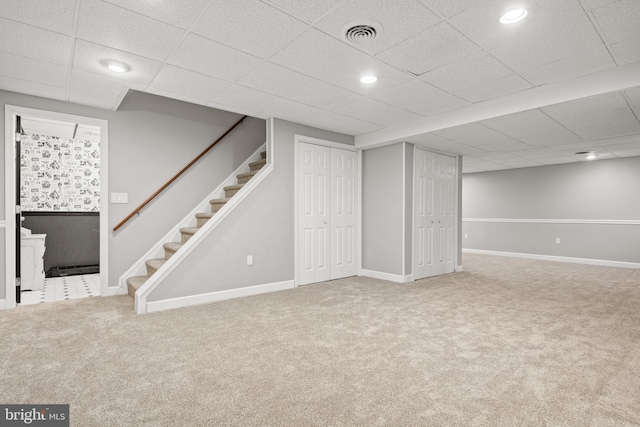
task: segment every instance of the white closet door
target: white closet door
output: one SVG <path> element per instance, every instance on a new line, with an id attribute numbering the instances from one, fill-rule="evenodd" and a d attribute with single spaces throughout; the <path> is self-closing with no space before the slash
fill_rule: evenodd
<path id="1" fill-rule="evenodd" d="M 415 280 L 427 277 L 453 272 L 455 267 L 455 204 L 456 162 L 455 158 L 429 152 L 416 147 L 414 158 L 415 158 L 414 202 L 413 275 Z"/>
<path id="2" fill-rule="evenodd" d="M 304 143 L 299 143 L 299 166 L 298 186 L 299 214 L 299 285 L 324 281 L 331 279 L 330 238 L 330 189 L 331 171 L 330 148 Z"/>
<path id="3" fill-rule="evenodd" d="M 337 279 L 357 275 L 356 250 L 357 202 L 357 153 L 350 151 L 331 148 L 331 155 L 331 241 L 331 279 Z"/>
<path id="4" fill-rule="evenodd" d="M 413 275 L 415 280 L 435 275 L 436 256 L 436 223 L 437 219 L 436 208 L 437 155 L 421 149 L 416 148 L 414 158 L 414 226 L 413 249 Z"/>

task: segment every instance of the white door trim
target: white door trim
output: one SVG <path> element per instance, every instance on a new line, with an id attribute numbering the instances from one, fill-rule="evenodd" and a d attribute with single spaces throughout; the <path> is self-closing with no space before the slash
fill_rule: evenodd
<path id="1" fill-rule="evenodd" d="M 6 104 L 5 109 L 5 258 L 6 308 L 15 308 L 15 302 L 15 202 L 15 163 L 16 155 L 13 142 L 15 131 L 15 116 L 33 116 L 96 126 L 100 128 L 101 175 L 100 220 L 100 271 L 101 283 L 100 287 L 102 296 L 114 294 L 113 290 L 118 290 L 118 286 L 109 288 L 108 273 L 109 269 L 108 258 L 108 241 L 109 237 L 108 222 L 108 124 L 107 120 L 17 106 Z"/>
<path id="2" fill-rule="evenodd" d="M 299 284 L 299 223 L 298 175 L 299 171 L 298 165 L 299 147 L 299 143 L 306 143 L 350 151 L 358 153 L 358 188 L 357 207 L 358 211 L 357 218 L 358 223 L 356 228 L 357 232 L 356 240 L 358 253 L 356 254 L 357 264 L 357 271 L 361 273 L 361 218 L 362 212 L 361 205 L 362 201 L 361 197 L 362 183 L 362 151 L 351 145 L 307 136 L 298 134 L 294 134 L 294 142 L 294 212 L 294 286 L 298 288 Z"/>

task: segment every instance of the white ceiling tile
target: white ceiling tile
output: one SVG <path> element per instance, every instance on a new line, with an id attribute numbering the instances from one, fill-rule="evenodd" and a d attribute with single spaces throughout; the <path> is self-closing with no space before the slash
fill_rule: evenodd
<path id="1" fill-rule="evenodd" d="M 235 84 L 212 102 L 222 106 L 226 105 L 236 109 L 236 112 L 242 112 L 243 114 L 256 115 L 267 109 L 275 103 L 279 102 L 282 98 L 256 90 L 236 85 Z"/>
<path id="2" fill-rule="evenodd" d="M 458 126 L 452 128 L 444 129 L 434 132 L 436 135 L 471 146 L 475 146 L 505 142 L 514 142 L 513 139 L 494 130 L 477 123 L 469 124 Z"/>
<path id="3" fill-rule="evenodd" d="M 640 37 L 640 3 L 636 0 L 621 0 L 593 10 L 593 15 L 604 33 L 607 40 L 611 43 L 619 42 L 633 38 Z"/>
<path id="4" fill-rule="evenodd" d="M 308 76 L 272 63 L 265 62 L 235 83 L 285 98 L 289 98 L 304 91 L 304 89 L 318 81 Z"/>
<path id="5" fill-rule="evenodd" d="M 640 149 L 640 139 L 636 140 L 638 141 L 626 142 L 628 143 L 613 144 L 605 146 L 605 148 L 609 151 L 613 152 L 617 151 L 635 149 Z"/>
<path id="6" fill-rule="evenodd" d="M 640 123 L 635 115 L 629 109 L 621 111 L 621 114 L 612 121 L 608 123 L 585 127 L 574 130 L 574 132 L 584 138 L 596 138 L 640 132 Z"/>
<path id="7" fill-rule="evenodd" d="M 97 0 L 82 0 L 78 23 L 77 34 L 79 38 L 113 48 L 146 57 L 151 59 L 164 60 L 176 47 L 184 35 L 184 31 L 167 24 L 110 4 Z"/>
<path id="8" fill-rule="evenodd" d="M 425 103 L 414 107 L 416 113 L 425 117 L 429 117 L 438 114 L 443 113 L 470 105 L 470 103 L 455 96 L 447 94 L 443 94 L 441 97 L 437 97 L 430 99 Z"/>
<path id="9" fill-rule="evenodd" d="M 274 6 L 308 23 L 314 23 L 327 14 L 333 9 L 345 1 L 343 0 L 262 0 L 266 3 Z"/>
<path id="10" fill-rule="evenodd" d="M 523 150 L 513 151 L 512 154 L 516 155 L 522 158 L 530 159 L 531 160 L 535 160 L 547 158 L 560 157 L 563 155 L 549 148 L 545 147 L 537 147 Z"/>
<path id="11" fill-rule="evenodd" d="M 628 106 L 622 94 L 617 92 L 590 97 L 568 102 L 553 105 L 541 108 L 543 112 L 569 129 L 576 129 L 608 123 L 613 120 L 624 110 L 628 110 Z"/>
<path id="12" fill-rule="evenodd" d="M 24 94 L 59 100 L 65 100 L 65 88 L 55 87 L 8 77 L 0 76 L 0 89 Z"/>
<path id="13" fill-rule="evenodd" d="M 359 95 L 320 80 L 315 80 L 310 83 L 300 92 L 290 99 L 306 104 L 329 110 L 339 107 L 357 98 Z"/>
<path id="14" fill-rule="evenodd" d="M 638 38 L 629 39 L 622 42 L 616 43 L 611 46 L 614 52 L 616 58 L 619 65 L 623 65 L 632 63 L 640 61 L 640 37 L 636 37 Z"/>
<path id="15" fill-rule="evenodd" d="M 388 105 L 372 99 L 362 97 L 334 110 L 335 112 L 366 121 L 386 126 L 392 126 L 397 124 L 404 123 L 421 118 L 421 116 Z"/>
<path id="16" fill-rule="evenodd" d="M 66 66 L 49 63 L 33 59 L 0 52 L 0 75 L 39 83 L 51 86 L 66 87 L 68 70 Z"/>
<path id="17" fill-rule="evenodd" d="M 565 143 L 579 142 L 581 138 L 567 129 L 539 110 L 531 110 L 523 112 L 507 115 L 482 121 L 480 123 L 505 135 L 533 146 L 543 146 Z"/>
<path id="18" fill-rule="evenodd" d="M 640 149 L 631 149 L 629 150 L 625 150 L 613 151 L 613 154 L 617 156 L 618 157 L 629 157 L 640 156 Z"/>
<path id="19" fill-rule="evenodd" d="M 77 92 L 81 92 L 88 95 L 93 95 L 98 98 L 102 96 L 107 97 L 117 97 L 126 90 L 127 87 L 139 90 L 144 88 L 144 86 L 127 83 L 120 80 L 76 69 L 74 69 L 71 76 L 70 90 Z"/>
<path id="20" fill-rule="evenodd" d="M 505 152 L 514 151 L 526 149 L 532 147 L 521 142 L 513 140 L 506 140 L 508 141 L 494 142 L 496 143 L 485 144 L 477 146 L 477 148 L 484 150 L 488 152 Z"/>
<path id="21" fill-rule="evenodd" d="M 167 64 L 151 84 L 152 88 L 159 89 L 173 93 L 179 94 L 203 101 L 207 102 L 211 102 L 225 91 L 230 88 L 231 83 L 198 73 L 173 66 Z"/>
<path id="22" fill-rule="evenodd" d="M 496 161 L 500 164 L 505 166 L 516 167 L 529 167 L 540 166 L 541 163 L 533 160 L 521 159 L 507 159 L 498 161 Z"/>
<path id="23" fill-rule="evenodd" d="M 484 169 L 476 168 L 468 166 L 463 166 L 463 174 L 472 173 L 482 172 L 485 171 Z"/>
<path id="24" fill-rule="evenodd" d="M 457 154 L 452 152 L 455 150 L 461 150 L 465 148 L 470 148 L 463 144 L 445 139 L 431 134 L 416 136 L 407 139 L 407 142 L 413 143 L 420 146 L 444 153 L 448 153 Z"/>
<path id="25" fill-rule="evenodd" d="M 509 69 L 488 54 L 487 52 L 481 51 L 468 56 L 428 72 L 420 76 L 421 79 L 445 91 L 452 93 L 495 80 L 513 74 Z"/>
<path id="26" fill-rule="evenodd" d="M 512 25 L 504 25 L 499 22 L 499 17 L 510 8 L 503 0 L 486 0 L 452 17 L 449 22 L 510 68 L 516 71 L 538 66 L 574 56 L 579 53 L 602 46 L 601 39 L 578 1 L 529 0 L 529 15 L 524 20 Z"/>
<path id="27" fill-rule="evenodd" d="M 0 0 L 0 16 L 16 21 L 20 22 L 67 35 L 72 35 L 73 29 L 76 0 Z"/>
<path id="28" fill-rule="evenodd" d="M 419 75 L 436 68 L 465 57 L 480 50 L 478 46 L 452 27 L 447 22 L 442 22 L 420 33 L 415 36 L 396 45 L 377 55 L 384 61 L 414 74 Z"/>
<path id="29" fill-rule="evenodd" d="M 544 165 L 549 165 L 564 164 L 577 162 L 578 160 L 574 158 L 566 156 L 561 156 L 563 157 L 545 158 L 536 160 L 541 164 Z"/>
<path id="30" fill-rule="evenodd" d="M 407 73 L 402 72 L 343 43 L 315 29 L 311 29 L 272 57 L 271 61 L 285 67 L 352 91 L 363 94 L 374 93 L 410 80 L 412 76 Z M 379 78 L 376 83 L 367 85 L 360 82 L 360 77 L 368 73 L 374 74 Z"/>
<path id="31" fill-rule="evenodd" d="M 194 34 L 190 34 L 168 60 L 169 64 L 194 71 L 214 77 L 233 82 L 240 78 L 259 66 L 263 61 L 256 57 L 232 48 L 228 47 Z"/>
<path id="32" fill-rule="evenodd" d="M 476 159 L 471 159 L 466 156 L 463 160 L 463 164 L 475 168 L 485 170 L 492 170 L 499 169 L 500 165 L 497 163 L 489 161 L 485 161 Z"/>
<path id="33" fill-rule="evenodd" d="M 355 22 L 362 22 L 362 20 L 373 21 L 381 25 L 383 31 L 375 39 L 364 43 L 349 43 L 354 47 L 370 54 L 376 54 L 399 43 L 440 22 L 439 18 L 416 0 L 405 0 L 401 2 L 394 0 L 352 0 L 346 2 L 316 24 L 316 27 L 333 37 L 342 39 L 342 30 L 345 25 Z"/>
<path id="34" fill-rule="evenodd" d="M 540 85 L 561 81 L 615 67 L 616 65 L 611 55 L 605 46 L 601 46 L 595 49 L 571 57 L 537 67 L 519 69 L 519 74 L 535 84 Z"/>
<path id="35" fill-rule="evenodd" d="M 628 89 L 622 92 L 626 95 L 630 102 L 633 107 L 640 107 L 640 87 L 635 87 L 637 88 Z"/>
<path id="36" fill-rule="evenodd" d="M 601 7 L 611 3 L 617 2 L 619 0 L 580 0 L 582 5 L 588 10 L 600 8 Z"/>
<path id="37" fill-rule="evenodd" d="M 382 129 L 382 126 L 368 122 L 359 120 L 355 122 L 335 129 L 336 132 L 343 133 L 349 135 L 358 135 L 367 133 Z"/>
<path id="38" fill-rule="evenodd" d="M 68 65 L 71 57 L 72 38 L 49 31 L 37 28 L 6 19 L 0 18 L 0 40 L 4 40 L 0 45 L 0 51 L 62 65 Z"/>
<path id="39" fill-rule="evenodd" d="M 589 151 L 601 148 L 597 143 L 591 140 L 581 141 L 581 142 L 566 144 L 555 145 L 549 148 L 562 155 L 571 154 L 580 151 Z"/>
<path id="40" fill-rule="evenodd" d="M 209 2 L 208 0 L 191 0 L 187 1 L 181 0 L 140 1 L 122 0 L 103 0 L 109 3 L 122 7 L 183 29 L 188 29 L 204 9 Z"/>
<path id="41" fill-rule="evenodd" d="M 480 84 L 476 86 L 455 93 L 455 95 L 461 98 L 473 103 L 506 95 L 512 93 L 518 92 L 532 87 L 532 85 L 518 75 L 511 75 L 489 82 Z"/>
<path id="42" fill-rule="evenodd" d="M 436 12 L 441 14 L 446 17 L 449 17 L 461 12 L 466 9 L 476 4 L 477 4 L 477 0 L 418 0 L 423 4 Z"/>
<path id="43" fill-rule="evenodd" d="M 605 147 L 611 145 L 619 144 L 634 143 L 640 140 L 640 133 L 635 133 L 635 134 L 613 137 L 599 138 L 595 141 L 600 145 Z"/>
<path id="44" fill-rule="evenodd" d="M 109 110 L 113 110 L 120 97 L 120 93 L 114 93 L 106 95 L 97 96 L 94 94 L 72 90 L 69 91 L 69 102 Z"/>
<path id="45" fill-rule="evenodd" d="M 453 104 L 459 107 L 469 104 L 456 97 L 440 90 L 426 83 L 419 79 L 415 78 L 402 84 L 374 94 L 369 97 L 390 105 L 400 108 L 422 115 L 423 110 L 431 112 L 437 106 L 442 106 L 443 103 L 448 104 Z"/>
<path id="46" fill-rule="evenodd" d="M 459 144 L 440 136 L 433 133 L 426 133 L 424 134 L 416 135 L 405 139 L 407 142 L 425 144 L 425 145 L 432 144 L 441 144 L 439 145 L 451 143 L 454 145 Z"/>
<path id="47" fill-rule="evenodd" d="M 166 98 L 173 99 L 193 104 L 199 105 L 210 106 L 209 104 L 200 97 L 196 98 L 187 94 L 183 93 L 178 93 L 172 92 L 157 88 L 151 87 L 145 88 L 145 92 Z"/>
<path id="48" fill-rule="evenodd" d="M 75 45 L 74 64 L 74 68 L 116 79 L 141 85 L 148 85 L 160 68 L 161 63 L 150 59 L 80 40 L 77 40 Z M 119 61 L 128 64 L 131 68 L 130 72 L 120 74 L 112 72 L 103 66 L 100 62 L 106 59 L 110 59 Z"/>
<path id="49" fill-rule="evenodd" d="M 497 153 L 478 155 L 476 155 L 473 157 L 479 160 L 484 160 L 497 162 L 502 163 L 505 161 L 520 161 L 524 160 L 524 158 L 513 155 L 521 152 L 515 152 L 513 153 Z"/>
<path id="50" fill-rule="evenodd" d="M 471 147 L 463 145 L 461 147 L 455 148 L 449 150 L 450 153 L 459 155 L 464 156 L 473 155 L 477 155 L 482 154 L 487 152 L 476 147 Z"/>
<path id="51" fill-rule="evenodd" d="M 262 2 L 254 0 L 240 0 L 236 1 L 220 0 L 212 0 L 211 4 L 192 29 L 196 33 L 223 44 L 262 58 L 268 58 L 285 46 L 306 30 L 309 26 L 281 11 Z"/>

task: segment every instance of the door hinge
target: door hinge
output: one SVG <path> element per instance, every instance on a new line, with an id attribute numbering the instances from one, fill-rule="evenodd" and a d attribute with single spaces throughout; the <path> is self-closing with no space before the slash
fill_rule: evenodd
<path id="1" fill-rule="evenodd" d="M 21 140 L 21 134 L 20 132 L 16 132 L 15 135 L 15 140 L 16 142 L 20 142 Z"/>

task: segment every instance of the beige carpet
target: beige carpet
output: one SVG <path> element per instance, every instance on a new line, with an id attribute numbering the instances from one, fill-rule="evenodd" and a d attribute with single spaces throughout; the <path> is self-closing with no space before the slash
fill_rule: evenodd
<path id="1" fill-rule="evenodd" d="M 0 313 L 0 403 L 70 403 L 72 426 L 496 426 L 617 426 L 640 425 L 640 271 L 475 255 L 465 255 L 465 272 L 404 285 L 366 278 L 345 279 L 276 293 L 141 316 L 134 315 L 130 297 L 94 298 L 28 306 Z"/>

